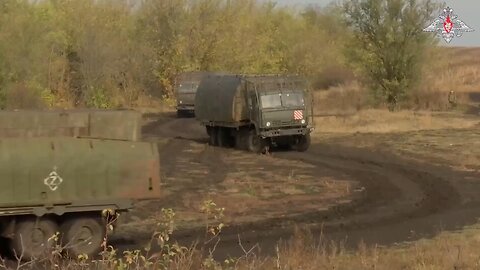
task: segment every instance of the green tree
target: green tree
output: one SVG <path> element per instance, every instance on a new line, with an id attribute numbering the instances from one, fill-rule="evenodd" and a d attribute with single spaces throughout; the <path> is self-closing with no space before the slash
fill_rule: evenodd
<path id="1" fill-rule="evenodd" d="M 344 3 L 345 20 L 353 33 L 353 39 L 348 44 L 347 52 L 350 59 L 361 73 L 367 78 L 366 82 L 371 89 L 376 102 L 385 102 L 392 111 L 399 103 L 407 98 L 408 91 L 416 87 L 420 77 L 422 66 L 425 62 L 423 56 L 430 45 L 435 44 L 436 40 L 433 36 L 422 32 L 422 30 L 440 6 L 430 0 L 351 0 Z"/>
<path id="2" fill-rule="evenodd" d="M 148 71 L 154 75 L 163 94 L 169 96 L 172 94 L 174 78 L 177 74 L 183 70 L 186 63 L 185 44 L 188 34 L 186 30 L 186 22 L 188 21 L 187 4 L 187 0 L 171 0 L 167 1 L 151 0 L 145 0 L 142 4 L 139 14 L 138 26 L 139 34 L 144 41 L 148 44 L 151 55 L 151 70 Z"/>

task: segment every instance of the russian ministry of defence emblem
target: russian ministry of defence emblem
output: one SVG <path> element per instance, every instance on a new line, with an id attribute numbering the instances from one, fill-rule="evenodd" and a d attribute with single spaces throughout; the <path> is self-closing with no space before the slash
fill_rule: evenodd
<path id="1" fill-rule="evenodd" d="M 462 36 L 464 32 L 471 32 L 475 30 L 465 24 L 462 20 L 458 19 L 457 15 L 453 13 L 453 9 L 449 7 L 445 7 L 440 15 L 427 27 L 422 31 L 427 32 L 435 32 L 439 36 L 443 38 L 449 44 L 453 38 Z"/>

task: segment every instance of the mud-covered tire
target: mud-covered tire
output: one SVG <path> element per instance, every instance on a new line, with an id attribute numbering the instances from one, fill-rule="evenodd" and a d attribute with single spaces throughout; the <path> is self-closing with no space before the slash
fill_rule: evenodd
<path id="1" fill-rule="evenodd" d="M 221 147 L 228 147 L 229 145 L 229 136 L 227 128 L 219 127 L 217 131 L 217 136 L 218 146 Z"/>
<path id="2" fill-rule="evenodd" d="M 310 146 L 311 142 L 311 138 L 309 133 L 305 134 L 307 135 L 302 135 L 298 140 L 297 144 L 295 146 L 295 150 L 300 152 L 304 152 L 307 151 Z"/>
<path id="3" fill-rule="evenodd" d="M 251 129 L 253 130 L 249 130 L 247 137 L 246 143 L 248 151 L 256 153 L 261 153 L 265 147 L 265 140 L 261 138 L 261 137 L 257 135 L 255 129 Z"/>
<path id="4" fill-rule="evenodd" d="M 61 227 L 62 235 L 62 243 L 68 256 L 75 258 L 83 254 L 87 255 L 90 257 L 98 255 L 106 235 L 106 226 L 100 217 L 84 217 L 80 216 L 78 217 L 72 216 L 62 223 Z"/>
<path id="5" fill-rule="evenodd" d="M 59 230 L 58 224 L 54 220 L 47 218 L 38 218 L 32 217 L 30 218 L 25 218 L 17 221 L 15 228 L 15 234 L 11 242 L 11 247 L 17 256 L 21 256 L 24 261 L 29 261 L 46 256 L 49 249 L 53 248 L 55 245 L 55 241 L 51 240 L 49 241 Z"/>
<path id="6" fill-rule="evenodd" d="M 218 146 L 218 127 L 210 127 L 209 140 L 209 145 L 214 146 Z"/>
<path id="7" fill-rule="evenodd" d="M 235 135 L 235 148 L 239 150 L 248 150 L 247 144 L 248 136 L 248 129 L 242 128 L 238 130 Z"/>

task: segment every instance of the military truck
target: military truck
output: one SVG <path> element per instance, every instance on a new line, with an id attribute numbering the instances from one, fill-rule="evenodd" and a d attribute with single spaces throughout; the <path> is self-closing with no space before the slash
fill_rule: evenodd
<path id="1" fill-rule="evenodd" d="M 206 131 L 209 136 L 211 145 L 224 146 L 235 146 L 240 149 L 244 149 L 254 152 L 260 152 L 271 146 L 279 146 L 293 148 L 299 151 L 306 151 L 310 144 L 310 133 L 314 129 L 312 100 L 307 81 L 295 76 L 267 75 L 263 76 L 243 75 L 208 75 L 203 79 L 198 88 L 195 101 L 196 107 L 196 119 L 206 127 Z"/>
<path id="2" fill-rule="evenodd" d="M 155 144 L 140 141 L 140 114 L 129 111 L 64 111 L 58 112 L 13 111 L 0 113 L 0 236 L 11 239 L 11 249 L 27 260 L 43 256 L 47 248 L 55 243 L 49 239 L 57 232 L 68 255 L 76 257 L 81 254 L 94 255 L 98 253 L 107 231 L 107 225 L 114 220 L 116 213 L 126 212 L 132 208 L 137 200 L 158 198 L 160 185 L 158 148 Z"/>
<path id="3" fill-rule="evenodd" d="M 224 74 L 217 72 L 194 71 L 192 72 L 188 72 L 182 73 L 176 78 L 175 83 L 175 95 L 177 103 L 176 107 L 177 113 L 177 117 L 191 116 L 195 114 L 195 97 L 197 89 L 202 79 L 206 76 L 213 74 Z"/>
<path id="4" fill-rule="evenodd" d="M 177 103 L 176 107 L 177 111 L 177 117 L 183 117 L 189 115 L 193 115 L 195 111 L 195 94 L 199 84 L 202 78 L 208 74 L 207 72 L 202 72 L 199 71 L 195 72 L 186 72 L 181 74 L 176 78 L 175 87 L 175 95 Z"/>

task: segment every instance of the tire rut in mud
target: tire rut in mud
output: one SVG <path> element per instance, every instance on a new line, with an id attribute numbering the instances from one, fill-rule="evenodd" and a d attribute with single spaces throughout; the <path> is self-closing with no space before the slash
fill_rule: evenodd
<path id="1" fill-rule="evenodd" d="M 379 162 L 376 157 L 364 158 L 364 153 L 359 157 L 350 154 L 358 150 L 336 147 L 333 152 L 287 153 L 280 153 L 278 157 L 305 161 L 320 167 L 334 168 L 354 175 L 365 187 L 365 195 L 349 204 L 322 211 L 300 215 L 290 219 L 278 218 L 258 223 L 232 227 L 225 231 L 221 242 L 217 247 L 220 251 L 219 258 L 242 255 L 238 247 L 238 237 L 242 237 L 242 242 L 252 245 L 258 243 L 265 254 L 273 254 L 277 240 L 289 238 L 293 235 L 292 227 L 284 224 L 306 226 L 315 237 L 322 236 L 329 240 L 342 241 L 347 247 L 354 248 L 361 242 L 369 244 L 391 245 L 399 242 L 410 241 L 425 237 L 431 237 L 443 230 L 454 230 L 476 222 L 480 208 L 480 204 L 461 205 L 461 196 L 450 181 L 440 175 L 456 176 L 455 182 L 463 177 L 452 171 L 447 173 L 445 168 L 426 167 L 391 156 Z M 342 152 L 349 157 L 339 157 L 337 152 Z M 437 168 L 440 173 L 434 173 Z"/>
<path id="2" fill-rule="evenodd" d="M 274 157 L 291 160 L 298 160 L 314 165 L 320 170 L 326 168 L 338 170 L 353 176 L 365 188 L 361 197 L 347 204 L 321 211 L 308 213 L 286 218 L 274 218 L 260 222 L 232 225 L 224 230 L 221 241 L 217 247 L 219 257 L 243 255 L 237 243 L 239 235 L 244 243 L 252 245 L 261 241 L 263 252 L 272 253 L 277 240 L 292 237 L 292 225 L 308 226 L 314 235 L 327 234 L 331 240 L 349 239 L 347 245 L 356 246 L 360 240 L 372 244 L 391 244 L 435 235 L 440 229 L 454 229 L 475 222 L 480 205 L 478 201 L 470 204 L 466 208 L 461 202 L 462 196 L 453 182 L 461 185 L 462 175 L 445 168 L 411 162 L 388 153 L 380 153 L 378 149 L 368 150 L 354 149 L 337 146 L 316 144 L 307 153 L 287 152 L 273 152 Z M 162 170 L 177 170 L 178 153 L 190 147 L 189 143 L 207 142 L 206 135 L 192 119 L 172 119 L 150 127 L 150 131 L 161 137 L 175 137 L 162 152 Z M 228 169 L 221 165 L 219 154 L 227 154 L 232 150 L 207 147 L 197 158 L 201 160 L 209 160 L 209 173 L 206 181 L 220 181 Z M 176 239 L 184 243 L 191 243 L 202 233 L 195 231 L 182 231 L 175 234 Z"/>

